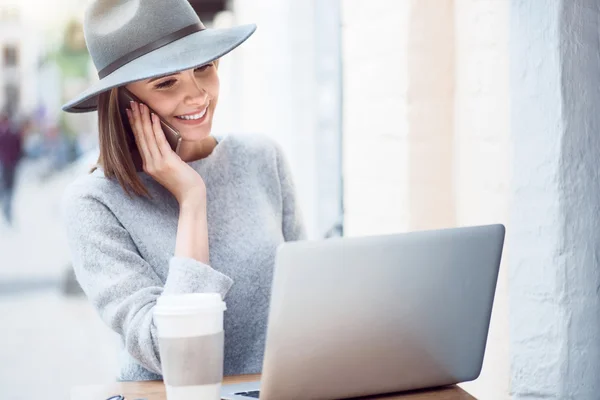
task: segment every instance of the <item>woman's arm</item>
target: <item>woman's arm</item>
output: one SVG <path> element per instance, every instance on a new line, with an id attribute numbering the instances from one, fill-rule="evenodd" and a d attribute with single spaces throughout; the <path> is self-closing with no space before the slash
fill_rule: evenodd
<path id="1" fill-rule="evenodd" d="M 180 205 L 180 213 L 179 217 L 176 243 L 175 256 L 190 258 L 209 265 L 209 252 L 208 229 L 206 199 L 199 199 L 191 198 L 188 200 L 184 200 Z"/>
<path id="2" fill-rule="evenodd" d="M 172 257 L 169 263 L 169 272 L 164 284 L 150 264 L 141 257 L 128 231 L 123 227 L 115 216 L 102 202 L 80 190 L 69 188 L 63 199 L 63 214 L 75 272 L 78 280 L 90 301 L 106 324 L 122 337 L 129 354 L 148 370 L 161 374 L 157 333 L 153 320 L 153 309 L 159 296 L 166 294 L 205 292 L 218 292 L 224 297 L 234 283 L 231 279 L 202 262 L 189 256 L 185 244 L 194 242 L 190 236 L 177 241 L 184 243 L 182 253 Z M 187 213 L 183 212 L 183 230 L 194 222 L 186 217 Z"/>

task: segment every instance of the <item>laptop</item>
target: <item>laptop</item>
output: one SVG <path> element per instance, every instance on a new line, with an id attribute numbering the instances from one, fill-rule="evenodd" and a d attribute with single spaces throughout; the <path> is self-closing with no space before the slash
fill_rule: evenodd
<path id="1" fill-rule="evenodd" d="M 353 238 L 339 238 L 311 241 L 286 242 L 277 248 L 261 381 L 222 386 L 222 399 L 237 400 L 256 398 L 267 400 L 303 399 L 307 400 L 351 398 L 443 386 L 476 379 L 481 372 L 505 234 L 503 224 Z"/>

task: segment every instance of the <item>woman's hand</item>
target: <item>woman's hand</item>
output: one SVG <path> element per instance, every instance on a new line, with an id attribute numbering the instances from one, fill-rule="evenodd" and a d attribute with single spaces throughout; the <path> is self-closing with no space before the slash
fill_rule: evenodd
<path id="1" fill-rule="evenodd" d="M 200 202 L 205 205 L 206 197 L 206 188 L 202 177 L 179 157 L 171 148 L 162 129 L 158 116 L 154 114 L 150 115 L 148 107 L 141 103 L 131 102 L 131 110 L 127 109 L 129 120 L 143 164 L 143 170 L 173 194 L 181 206 L 185 202 Z"/>

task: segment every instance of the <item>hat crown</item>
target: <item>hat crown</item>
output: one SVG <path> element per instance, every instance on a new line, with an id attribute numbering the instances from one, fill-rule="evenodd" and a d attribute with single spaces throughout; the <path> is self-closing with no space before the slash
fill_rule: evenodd
<path id="1" fill-rule="evenodd" d="M 115 61 L 140 48 L 147 45 L 190 25 L 200 23 L 199 18 L 187 0 L 94 0 L 86 11 L 84 22 L 84 32 L 87 47 L 97 70 L 100 71 Z"/>

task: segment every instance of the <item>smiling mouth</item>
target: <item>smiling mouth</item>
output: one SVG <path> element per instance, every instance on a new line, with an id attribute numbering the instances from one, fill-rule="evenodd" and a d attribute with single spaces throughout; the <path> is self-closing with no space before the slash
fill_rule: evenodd
<path id="1" fill-rule="evenodd" d="M 208 105 L 205 109 L 198 113 L 194 114 L 189 114 L 180 116 L 176 116 L 176 118 L 183 120 L 198 120 L 202 118 L 206 113 L 208 109 Z"/>

